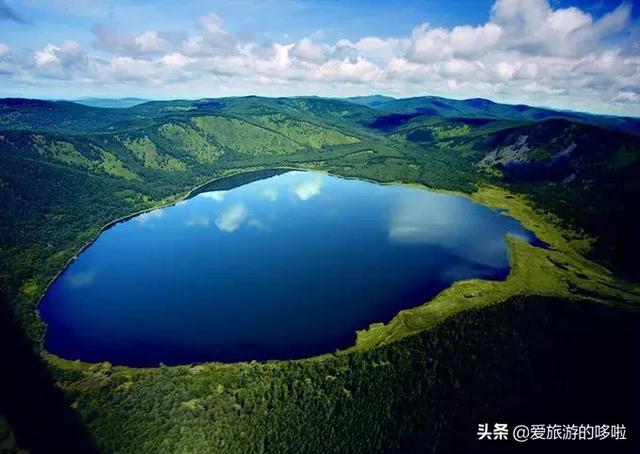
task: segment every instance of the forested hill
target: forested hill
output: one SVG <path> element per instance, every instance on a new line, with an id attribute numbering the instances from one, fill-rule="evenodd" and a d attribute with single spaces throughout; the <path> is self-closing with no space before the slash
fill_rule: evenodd
<path id="1" fill-rule="evenodd" d="M 148 118 L 155 118 L 177 112 L 202 112 L 216 110 L 239 113 L 251 108 L 260 110 L 270 107 L 277 110 L 288 110 L 290 114 L 315 103 L 316 113 L 322 116 L 326 110 L 340 109 L 348 111 L 352 115 L 377 116 L 382 112 L 412 117 L 427 116 L 449 118 L 468 118 L 535 122 L 548 119 L 564 119 L 640 136 L 640 119 L 631 117 L 610 116 L 519 105 L 502 104 L 480 98 L 457 100 L 431 96 L 398 99 L 385 96 L 376 95 L 337 99 L 310 97 L 277 98 L 243 97 L 174 101 L 152 101 L 136 98 L 110 99 L 88 98 L 74 102 L 64 101 L 49 101 L 15 98 L 0 99 L 0 129 L 19 129 L 79 131 L 95 130 L 124 121 Z M 354 106 L 370 107 L 377 112 L 367 112 Z M 345 107 L 346 102 L 356 105 Z"/>
<path id="2" fill-rule="evenodd" d="M 413 116 L 428 115 L 449 118 L 486 118 L 525 121 L 538 121 L 548 119 L 565 119 L 573 121 L 602 127 L 622 132 L 638 135 L 640 134 L 640 118 L 598 115 L 579 112 L 536 107 L 521 104 L 515 105 L 497 103 L 487 99 L 479 98 L 456 100 L 433 96 L 428 96 L 399 99 L 377 95 L 372 96 L 348 98 L 346 99 L 351 102 L 372 107 L 394 114 L 400 114 Z"/>

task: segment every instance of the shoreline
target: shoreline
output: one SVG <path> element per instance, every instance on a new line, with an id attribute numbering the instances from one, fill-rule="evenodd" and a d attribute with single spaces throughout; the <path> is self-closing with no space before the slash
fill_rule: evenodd
<path id="1" fill-rule="evenodd" d="M 39 305 L 51 286 L 70 265 L 77 259 L 79 255 L 96 241 L 103 232 L 116 225 L 140 215 L 159 209 L 167 208 L 190 198 L 200 189 L 215 182 L 241 175 L 262 172 L 271 170 L 276 171 L 280 170 L 284 173 L 292 171 L 316 172 L 347 180 L 358 180 L 380 185 L 400 185 L 450 195 L 460 196 L 493 210 L 501 214 L 508 214 L 508 209 L 502 209 L 484 203 L 471 193 L 433 188 L 420 184 L 395 181 L 391 182 L 381 182 L 362 177 L 338 175 L 329 171 L 320 169 L 293 167 L 266 167 L 240 170 L 225 175 L 212 178 L 194 187 L 182 195 L 178 194 L 175 200 L 129 214 L 113 220 L 101 227 L 95 236 L 78 250 L 55 275 L 48 284 L 37 302 L 38 318 L 42 320 L 39 313 Z M 358 348 L 359 332 L 368 330 L 375 325 L 379 325 L 382 322 L 373 322 L 366 328 L 356 331 L 356 342 L 342 349 L 313 356 L 288 360 L 296 361 L 320 360 L 343 353 L 349 353 Z M 77 361 L 87 365 L 93 365 L 102 363 L 87 362 L 60 357 L 48 351 L 44 346 L 44 339 L 47 327 L 43 320 L 45 330 L 40 344 L 42 355 L 56 358 L 61 361 L 67 361 L 72 362 Z M 209 364 L 221 364 L 230 365 L 246 363 L 248 361 L 232 362 L 228 363 L 216 361 L 205 361 L 197 363 L 188 363 L 171 366 L 176 367 Z M 509 276 L 514 267 L 511 246 L 507 243 L 509 258 L 509 271 L 505 279 L 496 282 L 504 282 Z M 153 366 L 141 367 L 121 365 L 114 366 L 135 369 L 156 369 L 161 366 Z M 439 295 L 435 295 L 432 299 L 417 306 L 413 309 L 427 305 Z M 382 325 L 387 325 L 400 315 L 401 311 L 390 320 Z M 511 215 L 510 216 L 526 228 L 523 221 Z M 265 363 L 282 361 L 280 360 L 271 360 L 259 361 Z M 534 230 L 529 228 L 539 240 L 538 235 Z M 479 192 L 482 188 L 478 188 L 475 193 Z"/>

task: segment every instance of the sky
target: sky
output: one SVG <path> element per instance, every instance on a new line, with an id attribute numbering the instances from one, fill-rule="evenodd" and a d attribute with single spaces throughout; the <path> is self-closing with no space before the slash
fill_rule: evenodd
<path id="1" fill-rule="evenodd" d="M 177 1 L 155 0 L 0 0 L 0 97 L 26 97 L 50 99 L 75 99 L 83 97 L 139 97 L 155 99 L 188 99 L 210 97 L 254 95 L 273 96 L 312 95 L 338 97 L 378 94 L 400 97 L 434 95 L 460 99 L 482 97 L 496 101 L 611 114 L 640 116 L 640 1 L 593 0 L 389 0 L 385 1 L 295 0 Z"/>

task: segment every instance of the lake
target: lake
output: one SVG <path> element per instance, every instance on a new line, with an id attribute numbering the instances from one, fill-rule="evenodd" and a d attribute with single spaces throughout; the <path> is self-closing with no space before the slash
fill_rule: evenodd
<path id="1" fill-rule="evenodd" d="M 509 270 L 505 234 L 510 233 L 532 243 L 541 244 L 533 234 L 505 215 L 461 197 L 396 185 L 381 185 L 358 180 L 349 180 L 314 172 L 292 171 L 253 181 L 264 174 L 246 175 L 216 182 L 190 198 L 174 205 L 141 214 L 108 228 L 66 268 L 47 290 L 39 309 L 46 324 L 45 347 L 63 358 L 137 366 L 215 361 L 229 362 L 251 360 L 301 358 L 334 351 L 354 344 L 356 331 L 374 322 L 388 321 L 401 310 L 422 304 L 455 281 L 472 278 L 505 279 Z"/>

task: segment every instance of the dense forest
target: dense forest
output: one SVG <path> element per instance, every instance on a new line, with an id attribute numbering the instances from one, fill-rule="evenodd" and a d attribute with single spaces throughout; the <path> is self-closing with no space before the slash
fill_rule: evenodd
<path id="1" fill-rule="evenodd" d="M 278 452 L 285 451 L 376 452 L 415 449 L 444 452 L 469 449 L 478 421 L 498 413 L 510 421 L 548 417 L 544 407 L 553 405 L 559 422 L 632 422 L 637 395 L 628 395 L 637 377 L 633 346 L 637 336 L 640 270 L 637 266 L 640 224 L 635 214 L 640 194 L 640 139 L 637 120 L 502 105 L 483 100 L 452 101 L 439 98 L 390 99 L 381 97 L 351 99 L 242 97 L 185 101 L 148 102 L 125 108 L 92 107 L 73 103 L 15 99 L 0 100 L 0 277 L 7 340 L 1 343 L 23 361 L 4 376 L 3 390 L 9 390 L 0 441 L 27 447 L 35 429 L 24 415 L 39 408 L 38 402 L 53 402 L 45 416 L 55 419 L 54 410 L 65 412 L 67 439 L 107 452 Z M 177 201 L 210 180 L 249 171 L 293 168 L 327 171 L 340 176 L 413 184 L 460 193 L 491 204 L 487 194 L 501 194 L 501 202 L 552 246 L 539 257 L 515 247 L 515 270 L 521 257 L 528 257 L 545 272 L 510 279 L 508 296 L 483 298 L 483 308 L 468 304 L 401 336 L 371 336 L 358 348 L 307 360 L 226 365 L 215 364 L 139 369 L 77 363 L 54 357 L 41 350 L 45 327 L 38 316 L 37 303 L 50 281 L 79 250 L 113 220 Z M 222 188 L 244 183 L 253 174 L 215 182 Z M 33 395 L 17 375 L 33 374 Z M 552 273 L 563 274 L 551 282 Z"/>

